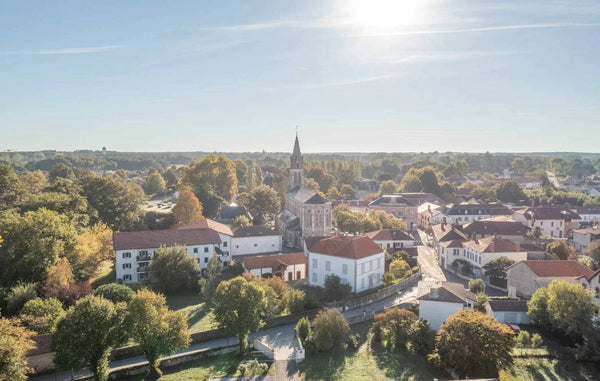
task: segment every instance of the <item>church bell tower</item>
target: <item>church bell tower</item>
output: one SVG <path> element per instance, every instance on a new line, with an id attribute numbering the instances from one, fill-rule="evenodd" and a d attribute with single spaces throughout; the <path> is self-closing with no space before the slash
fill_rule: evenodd
<path id="1" fill-rule="evenodd" d="M 293 151 L 291 158 L 290 169 L 290 189 L 297 187 L 302 187 L 304 184 L 304 171 L 303 158 L 301 154 L 299 142 L 297 133 L 296 136 Z"/>

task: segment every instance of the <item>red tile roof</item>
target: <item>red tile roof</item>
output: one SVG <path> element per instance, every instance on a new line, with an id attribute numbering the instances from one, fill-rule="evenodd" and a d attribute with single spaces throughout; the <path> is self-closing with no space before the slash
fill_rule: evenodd
<path id="1" fill-rule="evenodd" d="M 221 244 L 221 240 L 216 230 L 207 229 L 184 229 L 182 230 L 161 230 L 145 231 L 123 232 L 117 232 L 113 233 L 113 244 L 114 250 L 130 250 L 135 249 L 158 248 L 162 246 L 189 245 Z"/>
<path id="2" fill-rule="evenodd" d="M 594 273 L 592 270 L 574 260 L 527 260 L 522 262 L 532 270 L 537 275 L 541 277 L 581 277 L 579 276 L 591 277 Z"/>
<path id="3" fill-rule="evenodd" d="M 179 228 L 180 230 L 197 229 L 211 229 L 223 234 L 233 236 L 233 231 L 229 226 L 222 224 L 213 220 L 205 218 L 199 221 Z"/>
<path id="4" fill-rule="evenodd" d="M 403 241 L 408 240 L 412 241 L 414 239 L 403 231 L 399 229 L 383 229 L 367 233 L 365 235 L 374 240 L 381 241 L 398 241 L 402 240 Z"/>
<path id="5" fill-rule="evenodd" d="M 276 267 L 282 264 L 287 266 L 294 265 L 307 264 L 307 259 L 303 252 L 298 253 L 280 254 L 275 255 L 257 256 L 252 256 L 244 257 L 243 260 L 245 268 L 248 269 L 271 268 Z"/>
<path id="6" fill-rule="evenodd" d="M 359 259 L 383 252 L 383 250 L 370 238 L 366 236 L 360 237 L 334 237 L 321 240 L 311 247 L 310 251 L 316 253 L 354 259 Z"/>

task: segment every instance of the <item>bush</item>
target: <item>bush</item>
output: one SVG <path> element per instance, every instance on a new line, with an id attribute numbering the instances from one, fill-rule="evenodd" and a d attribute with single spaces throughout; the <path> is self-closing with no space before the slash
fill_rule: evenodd
<path id="1" fill-rule="evenodd" d="M 543 343 L 542 337 L 538 334 L 536 333 L 531 336 L 531 348 L 536 349 L 541 347 Z"/>
<path id="2" fill-rule="evenodd" d="M 483 280 L 481 279 L 472 279 L 474 280 L 470 280 L 468 284 L 469 288 L 470 291 L 476 294 L 483 293 L 485 293 L 485 284 Z"/>
<path id="3" fill-rule="evenodd" d="M 531 344 L 531 337 L 529 333 L 530 332 L 525 331 L 521 330 L 523 331 L 520 331 L 518 335 L 517 334 L 516 343 L 517 347 L 522 348 L 529 348 Z"/>
<path id="4" fill-rule="evenodd" d="M 346 284 L 342 284 L 339 276 L 333 275 L 329 275 L 325 281 L 324 290 L 324 294 L 326 301 L 330 301 L 341 300 L 346 299 L 349 295 L 351 291 L 351 286 Z"/>
<path id="5" fill-rule="evenodd" d="M 305 307 L 305 301 L 306 297 L 305 293 L 299 290 L 290 289 L 283 295 L 282 302 L 285 309 L 290 313 L 295 313 L 303 311 Z"/>
<path id="6" fill-rule="evenodd" d="M 62 307 L 62 303 L 56 298 L 43 299 L 39 298 L 35 298 L 25 303 L 20 316 L 22 322 L 29 328 L 39 333 L 48 333 L 54 331 L 58 322 L 66 314 Z"/>
<path id="7" fill-rule="evenodd" d="M 196 289 L 199 270 L 198 265 L 194 257 L 190 256 L 187 252 L 185 246 L 175 246 L 171 247 L 162 247 L 156 251 L 150 263 L 150 271 L 153 287 L 159 291 L 167 293 L 176 291 Z"/>
<path id="8" fill-rule="evenodd" d="M 302 317 L 298 322 L 295 328 L 296 336 L 299 338 L 303 345 L 307 345 L 306 344 L 310 338 L 312 333 L 310 323 L 307 317 Z"/>
<path id="9" fill-rule="evenodd" d="M 412 325 L 409 340 L 408 346 L 411 353 L 425 355 L 430 354 L 434 347 L 435 331 L 430 328 L 430 324 L 428 322 L 421 320 L 416 320 Z"/>
<path id="10" fill-rule="evenodd" d="M 260 363 L 255 359 L 250 361 L 242 363 L 238 366 L 238 370 L 242 376 L 246 376 L 263 375 L 268 371 L 269 366 L 265 363 Z"/>
<path id="11" fill-rule="evenodd" d="M 35 299 L 38 295 L 37 294 L 37 285 L 34 283 L 20 283 L 12 288 L 8 294 L 7 303 L 7 315 L 12 316 L 18 314 L 26 303 L 31 300 Z"/>
<path id="12" fill-rule="evenodd" d="M 417 321 L 417 316 L 412 312 L 404 309 L 392 308 L 381 314 L 376 315 L 373 327 L 374 333 L 376 340 L 381 341 L 382 345 L 389 349 L 398 349 L 405 348 L 411 335 L 412 326 L 415 321 Z"/>
<path id="13" fill-rule="evenodd" d="M 324 309 L 318 313 L 314 321 L 313 326 L 312 343 L 317 351 L 328 351 L 335 345 L 345 342 L 349 329 L 349 324 L 342 314 L 342 313 L 335 309 Z"/>
<path id="14" fill-rule="evenodd" d="M 349 348 L 354 349 L 358 349 L 360 342 L 360 335 L 357 333 L 356 333 L 348 336 L 348 338 L 347 343 Z"/>
<path id="15" fill-rule="evenodd" d="M 134 293 L 130 288 L 124 285 L 119 284 L 115 283 L 109 283 L 101 286 L 92 292 L 96 296 L 101 296 L 106 299 L 110 300 L 114 303 L 123 302 L 128 303 L 132 298 Z"/>
<path id="16" fill-rule="evenodd" d="M 56 298 L 62 302 L 64 307 L 66 308 L 73 305 L 80 299 L 92 293 L 91 285 L 87 282 L 83 282 L 81 283 L 73 283 L 67 286 L 63 285 L 54 285 L 53 287 L 45 289 L 45 297 L 52 297 Z"/>

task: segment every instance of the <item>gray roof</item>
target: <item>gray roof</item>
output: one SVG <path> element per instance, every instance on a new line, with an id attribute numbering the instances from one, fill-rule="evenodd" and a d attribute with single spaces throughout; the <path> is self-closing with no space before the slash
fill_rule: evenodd
<path id="1" fill-rule="evenodd" d="M 467 289 L 465 289 L 463 285 L 459 283 L 449 282 L 443 282 L 441 287 L 437 288 L 432 288 L 429 293 L 421 296 L 417 299 L 421 300 L 425 300 L 446 302 L 455 303 L 460 303 L 464 304 L 468 301 L 476 301 L 476 295 Z"/>
<path id="2" fill-rule="evenodd" d="M 251 219 L 252 217 L 246 207 L 242 205 L 227 205 L 229 206 L 224 206 L 220 209 L 219 216 L 222 219 L 232 220 L 239 216 L 245 216 Z"/>
<path id="3" fill-rule="evenodd" d="M 234 233 L 233 237 L 245 237 L 266 236 L 270 236 L 279 235 L 278 231 L 273 230 L 266 226 L 262 225 L 250 225 L 248 226 L 242 226 L 236 229 Z"/>
<path id="4" fill-rule="evenodd" d="M 445 214 L 450 215 L 464 215 L 466 214 L 471 215 L 475 214 L 490 215 L 510 215 L 512 214 L 509 208 L 503 205 L 499 204 L 459 204 L 450 206 L 446 209 Z"/>
<path id="5" fill-rule="evenodd" d="M 488 302 L 492 310 L 498 312 L 498 311 L 523 312 L 527 312 L 527 301 L 525 300 L 512 299 L 508 300 L 498 300 L 492 299 L 488 301 Z"/>
<path id="6" fill-rule="evenodd" d="M 301 202 L 305 204 L 324 204 L 329 202 L 321 196 L 316 192 L 307 188 L 303 187 L 296 187 L 288 191 L 288 195 Z"/>

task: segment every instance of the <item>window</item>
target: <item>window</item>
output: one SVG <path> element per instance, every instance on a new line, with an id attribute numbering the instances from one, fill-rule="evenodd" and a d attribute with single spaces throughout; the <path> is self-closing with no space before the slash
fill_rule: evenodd
<path id="1" fill-rule="evenodd" d="M 347 274 L 348 272 L 348 265 L 346 264 L 342 264 L 342 274 Z"/>
<path id="2" fill-rule="evenodd" d="M 223 246 L 226 247 L 228 246 L 228 244 L 225 240 L 225 242 L 223 242 Z"/>
<path id="3" fill-rule="evenodd" d="M 200 258 L 198 258 L 196 259 L 198 264 L 200 264 Z"/>
<path id="4" fill-rule="evenodd" d="M 376 268 L 380 268 L 381 264 L 381 260 L 382 259 L 378 258 L 377 259 L 376 265 L 377 264 Z"/>
<path id="5" fill-rule="evenodd" d="M 325 266 L 326 271 L 331 271 L 331 265 L 330 261 L 326 261 Z"/>
<path id="6" fill-rule="evenodd" d="M 369 271 L 372 271 L 373 269 L 373 261 L 369 261 Z"/>
<path id="7" fill-rule="evenodd" d="M 209 248 L 207 247 L 205 247 L 204 250 L 205 253 L 208 253 L 209 252 Z"/>
<path id="8" fill-rule="evenodd" d="M 131 267 L 131 263 L 124 263 L 123 265 L 123 269 L 130 269 Z"/>
<path id="9" fill-rule="evenodd" d="M 554 227 L 554 221 L 551 221 L 551 227 Z"/>
<path id="10" fill-rule="evenodd" d="M 363 277 L 361 280 L 361 288 L 362 290 L 365 286 L 365 280 Z"/>
<path id="11" fill-rule="evenodd" d="M 313 268 L 317 268 L 318 267 L 318 263 L 317 258 L 313 258 L 312 262 L 312 266 Z"/>
<path id="12" fill-rule="evenodd" d="M 208 263 L 209 258 L 208 257 L 204 257 L 204 263 Z"/>
<path id="13" fill-rule="evenodd" d="M 129 274 L 127 274 L 123 276 L 123 279 L 126 280 L 131 280 L 132 278 L 133 277 Z"/>
<path id="14" fill-rule="evenodd" d="M 255 242 L 254 247 L 257 247 L 257 244 Z"/>
<path id="15" fill-rule="evenodd" d="M 122 255 L 122 256 L 124 259 L 127 258 L 131 258 L 131 252 L 124 252 Z"/>
<path id="16" fill-rule="evenodd" d="M 236 248 L 239 248 L 239 245 L 236 245 Z"/>
<path id="17" fill-rule="evenodd" d="M 317 283 L 317 274 L 318 273 L 314 272 L 312 274 L 312 283 Z"/>
<path id="18" fill-rule="evenodd" d="M 198 248 L 194 248 L 193 251 L 194 254 L 197 254 L 198 252 Z"/>
<path id="19" fill-rule="evenodd" d="M 366 263 L 362 263 L 361 266 L 361 273 L 365 273 L 366 271 Z"/>

